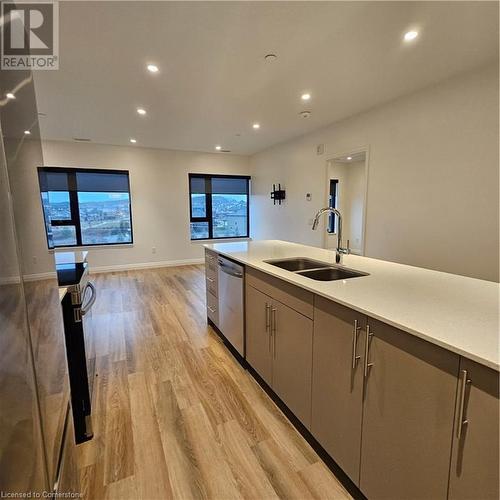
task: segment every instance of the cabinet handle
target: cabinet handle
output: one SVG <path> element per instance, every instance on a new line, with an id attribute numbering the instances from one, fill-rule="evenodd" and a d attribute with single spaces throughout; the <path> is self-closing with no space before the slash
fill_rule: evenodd
<path id="1" fill-rule="evenodd" d="M 213 283 L 214 281 L 214 279 L 209 277 L 206 277 L 207 281 L 210 281 L 208 282 Z"/>
<path id="2" fill-rule="evenodd" d="M 271 320 L 270 307 L 271 307 L 266 301 L 265 308 L 265 315 L 266 315 L 265 319 L 265 323 L 266 333 L 268 333 L 268 349 L 270 353 L 271 351 Z"/>
<path id="3" fill-rule="evenodd" d="M 266 332 L 270 330 L 270 306 L 266 301 L 265 307 L 266 319 L 265 324 L 266 322 Z"/>
<path id="4" fill-rule="evenodd" d="M 364 361 L 364 377 L 367 378 L 368 376 L 369 370 L 373 365 L 373 363 L 369 363 L 369 353 L 370 341 L 371 337 L 375 334 L 371 333 L 370 332 L 370 327 L 368 324 L 366 327 L 365 352 Z"/>
<path id="5" fill-rule="evenodd" d="M 358 332 L 359 332 L 361 328 L 358 324 L 358 319 L 354 320 L 353 336 L 352 355 L 352 369 L 354 370 L 356 367 L 357 362 L 360 358 L 360 355 L 357 355 L 357 350 Z"/>
<path id="6" fill-rule="evenodd" d="M 468 420 L 464 418 L 464 412 L 466 391 L 467 385 L 471 383 L 471 379 L 468 379 L 468 374 L 467 370 L 460 370 L 460 378 L 461 386 L 459 404 L 458 418 L 457 425 L 457 438 L 461 439 L 463 427 L 468 424 Z"/>
<path id="7" fill-rule="evenodd" d="M 210 306 L 207 306 L 207 307 L 211 313 L 215 313 L 216 311 L 215 309 Z"/>
<path id="8" fill-rule="evenodd" d="M 272 311 L 272 325 L 273 345 L 273 357 L 275 360 L 276 356 L 276 340 L 277 324 L 276 313 L 277 309 L 276 308 L 272 308 L 271 313 Z"/>

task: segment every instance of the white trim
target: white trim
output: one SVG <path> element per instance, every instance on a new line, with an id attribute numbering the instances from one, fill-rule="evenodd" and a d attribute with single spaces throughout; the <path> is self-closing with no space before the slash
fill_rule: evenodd
<path id="1" fill-rule="evenodd" d="M 50 272 L 40 273 L 35 274 L 23 275 L 23 280 L 27 282 L 37 281 L 57 278 L 57 275 L 55 271 Z"/>
<path id="2" fill-rule="evenodd" d="M 164 261 L 123 264 L 119 265 L 103 266 L 90 266 L 90 273 L 100 273 L 120 271 L 144 269 L 155 268 L 170 267 L 202 264 L 205 262 L 204 258 L 199 258 L 197 259 L 189 259 L 166 261 Z"/>
<path id="3" fill-rule="evenodd" d="M 0 286 L 15 284 L 19 284 L 20 282 L 21 281 L 19 276 L 10 276 L 12 277 L 8 277 L 0 278 Z"/>
<path id="4" fill-rule="evenodd" d="M 202 264 L 205 262 L 204 258 L 199 258 L 197 259 L 189 259 L 166 261 L 123 264 L 119 265 L 103 266 L 90 266 L 90 273 L 100 273 L 132 270 L 141 269 L 156 268 L 182 266 Z M 24 281 L 38 281 L 40 280 L 56 278 L 57 276 L 56 272 L 45 272 L 47 273 L 42 273 L 27 275 L 23 277 Z"/>
<path id="5" fill-rule="evenodd" d="M 70 246 L 58 246 L 53 248 L 49 248 L 47 252 L 55 254 L 59 252 L 74 252 L 79 251 L 100 250 L 104 248 L 129 248 L 134 247 L 134 243 L 117 243 L 115 244 L 98 244 L 92 245 Z"/>
<path id="6" fill-rule="evenodd" d="M 214 243 L 212 244 L 219 243 L 226 243 L 233 242 L 246 241 L 250 241 L 253 239 L 250 237 L 236 237 L 232 238 L 220 238 L 206 239 L 202 239 L 190 240 L 192 244 L 200 244 Z"/>

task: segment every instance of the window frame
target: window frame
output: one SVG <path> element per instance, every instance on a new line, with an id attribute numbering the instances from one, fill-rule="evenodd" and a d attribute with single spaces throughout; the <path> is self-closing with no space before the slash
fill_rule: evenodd
<path id="1" fill-rule="evenodd" d="M 189 205 L 189 217 L 190 223 L 203 222 L 208 222 L 208 237 L 202 238 L 192 238 L 190 229 L 190 241 L 194 242 L 198 241 L 249 238 L 250 232 L 250 183 L 251 177 L 243 175 L 221 174 L 210 174 L 188 173 Z M 218 237 L 213 235 L 212 185 L 212 178 L 242 179 L 246 181 L 246 194 L 247 198 L 246 213 L 246 234 L 237 236 L 228 236 Z M 192 195 L 201 193 L 192 193 L 191 188 L 191 178 L 200 178 L 205 180 L 205 217 L 192 217 Z"/>
<path id="2" fill-rule="evenodd" d="M 329 190 L 329 208 L 337 208 L 338 199 L 339 179 L 330 179 Z M 329 234 L 333 234 L 336 232 L 336 228 L 337 224 L 336 225 L 337 216 L 331 212 L 329 215 L 327 231 Z"/>
<path id="3" fill-rule="evenodd" d="M 70 167 L 45 167 L 37 167 L 38 175 L 43 172 L 65 173 L 67 176 L 71 219 L 58 219 L 50 220 L 51 226 L 75 226 L 76 245 L 56 245 L 50 246 L 49 237 L 47 232 L 47 228 L 45 228 L 47 243 L 49 249 L 86 247 L 106 246 L 131 245 L 134 243 L 133 230 L 132 205 L 132 198 L 130 190 L 130 178 L 128 170 L 105 169 Z M 127 181 L 129 200 L 130 234 L 130 241 L 125 242 L 107 243 L 93 243 L 83 244 L 82 239 L 80 215 L 76 177 L 76 173 L 115 174 L 126 175 Z M 40 188 L 40 197 L 43 211 L 45 216 L 45 209 L 43 203 L 41 185 Z"/>

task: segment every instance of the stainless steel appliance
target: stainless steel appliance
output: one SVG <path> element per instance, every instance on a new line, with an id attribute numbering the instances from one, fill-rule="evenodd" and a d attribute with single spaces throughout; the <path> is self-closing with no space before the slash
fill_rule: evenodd
<path id="1" fill-rule="evenodd" d="M 56 265 L 59 285 L 67 287 L 68 291 L 62 302 L 66 347 L 71 393 L 75 439 L 77 444 L 93 438 L 91 415 L 91 407 L 93 384 L 95 373 L 95 359 L 93 351 L 91 329 L 85 327 L 86 319 L 96 299 L 96 288 L 88 279 L 88 264 L 83 261 Z"/>
<path id="2" fill-rule="evenodd" d="M 79 476 L 76 472 L 76 450 L 71 422 L 70 392 L 59 291 L 54 264 L 46 259 L 50 257 L 46 241 L 37 236 L 42 223 L 41 211 L 26 209 L 38 199 L 33 189 L 32 176 L 38 166 L 44 165 L 33 76 L 29 69 L 12 71 L 0 69 L 0 95 L 13 94 L 15 98 L 0 99 L 0 361 L 0 490 L 21 496 L 37 497 L 80 491 Z M 7 29 L 12 18 L 3 18 L 3 29 Z"/>
<path id="3" fill-rule="evenodd" d="M 218 271 L 219 325 L 219 330 L 227 340 L 243 358 L 245 354 L 244 335 L 244 267 L 226 258 L 218 256 Z"/>

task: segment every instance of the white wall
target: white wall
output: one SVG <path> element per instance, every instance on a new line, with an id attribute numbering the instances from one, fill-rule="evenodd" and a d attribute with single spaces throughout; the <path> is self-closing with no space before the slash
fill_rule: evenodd
<path id="1" fill-rule="evenodd" d="M 370 147 L 366 231 L 366 255 L 378 258 L 485 279 L 498 281 L 498 233 L 499 187 L 498 66 L 494 65 L 455 78 L 334 124 L 327 128 L 255 155 L 251 160 L 253 172 L 252 190 L 255 195 L 252 205 L 253 237 L 284 239 L 318 246 L 322 245 L 323 236 L 320 231 L 312 232 L 309 223 L 316 210 L 324 205 L 324 185 L 327 159 L 366 145 Z M 273 182 L 280 182 L 286 186 L 287 200 L 281 207 L 273 206 L 268 193 Z M 321 156 L 316 155 L 316 145 L 325 143 L 326 154 Z M 305 201 L 305 192 L 312 192 L 312 202 Z M 321 96 L 316 96 L 315 101 L 320 102 Z"/>
<path id="2" fill-rule="evenodd" d="M 201 243 L 191 243 L 189 232 L 189 216 L 188 173 L 249 174 L 248 157 L 234 155 L 187 152 L 55 141 L 44 141 L 43 146 L 44 162 L 46 166 L 91 167 L 129 170 L 130 176 L 134 240 L 132 246 L 102 247 L 93 247 L 89 254 L 89 262 L 93 268 L 121 266 L 126 267 L 132 265 L 155 262 L 188 261 L 204 257 Z M 38 212 L 25 220 L 40 220 L 39 226 L 31 228 L 31 245 L 33 251 L 26 264 L 28 275 L 50 271 L 52 265 L 51 256 L 48 251 L 44 230 L 41 208 L 38 195 L 39 191 L 36 167 L 22 175 L 28 193 L 36 195 L 30 198 L 27 210 Z M 152 246 L 156 246 L 156 254 L 152 253 Z"/>

